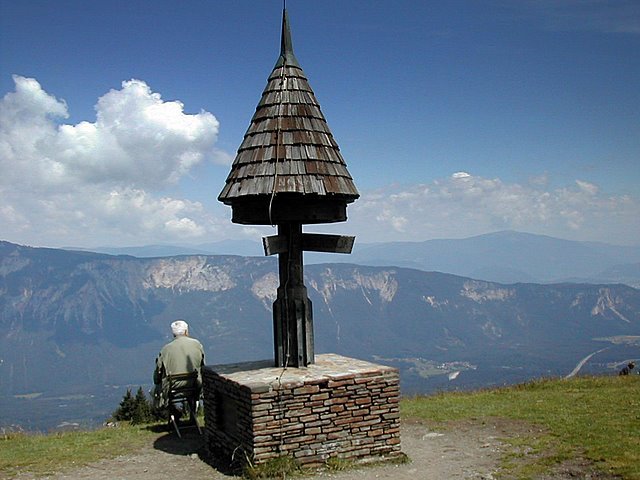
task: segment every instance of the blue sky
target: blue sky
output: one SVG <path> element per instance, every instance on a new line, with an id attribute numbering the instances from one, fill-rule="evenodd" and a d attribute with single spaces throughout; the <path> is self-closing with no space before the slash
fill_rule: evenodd
<path id="1" fill-rule="evenodd" d="M 640 245 L 640 3 L 633 1 L 564 0 L 544 1 L 321 1 L 287 1 L 296 55 L 308 78 L 362 196 L 348 208 L 348 223 L 313 227 L 308 230 L 357 234 L 359 242 L 456 238 L 509 229 L 573 239 Z M 0 1 L 0 239 L 40 246 L 117 246 L 168 243 L 195 244 L 233 238 L 255 239 L 274 230 L 231 225 L 230 210 L 216 200 L 279 52 L 282 1 L 19 1 Z"/>

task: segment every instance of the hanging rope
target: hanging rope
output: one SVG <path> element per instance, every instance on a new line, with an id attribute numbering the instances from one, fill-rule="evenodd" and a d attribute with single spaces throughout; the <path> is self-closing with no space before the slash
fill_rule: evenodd
<path id="1" fill-rule="evenodd" d="M 276 140 L 276 146 L 274 172 L 274 178 L 268 212 L 269 216 L 269 221 L 272 227 L 276 226 L 273 221 L 272 212 L 273 203 L 276 193 L 276 189 L 278 178 L 278 164 L 280 160 L 280 150 L 282 143 L 282 130 L 283 102 L 283 94 L 286 89 L 287 82 L 286 71 L 287 63 L 286 54 L 283 57 L 283 63 L 281 67 L 279 97 L 277 115 Z"/>

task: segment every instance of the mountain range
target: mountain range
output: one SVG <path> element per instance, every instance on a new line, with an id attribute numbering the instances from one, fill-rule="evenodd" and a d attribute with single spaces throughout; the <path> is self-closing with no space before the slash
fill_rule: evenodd
<path id="1" fill-rule="evenodd" d="M 354 263 L 359 265 L 408 267 L 425 271 L 438 271 L 472 278 L 504 283 L 557 283 L 562 282 L 585 283 L 625 283 L 636 288 L 640 287 L 640 246 L 620 246 L 602 243 L 573 241 L 513 231 L 503 231 L 462 239 L 439 239 L 420 242 L 395 242 L 372 244 L 356 242 L 352 255 L 341 255 L 310 253 L 305 254 L 305 262 L 310 263 Z M 96 247 L 95 252 L 119 255 L 123 254 L 141 257 L 153 257 L 183 255 L 220 255 L 263 256 L 263 251 L 260 243 L 247 240 L 226 241 L 189 246 L 156 245 L 122 248 Z"/>
<path id="2" fill-rule="evenodd" d="M 178 317 L 187 319 L 193 335 L 204 343 L 208 365 L 273 358 L 271 307 L 278 283 L 276 259 L 261 257 L 190 255 L 160 258 L 150 258 L 28 247 L 0 241 L 0 398 L 1 409 L 19 415 L 33 398 L 67 398 L 78 393 L 91 391 L 92 399 L 83 408 L 107 395 L 104 391 L 124 385 L 148 384 L 158 350 L 170 338 L 169 323 Z M 591 355 L 581 371 L 614 373 L 627 360 L 640 357 L 640 290 L 621 284 L 575 284 L 497 283 L 455 275 L 394 266 L 368 266 L 338 263 L 305 266 L 305 281 L 313 306 L 316 353 L 332 352 L 400 367 L 403 393 L 507 384 L 542 376 L 568 375 L 580 361 Z M 11 421 L 8 415 L 0 423 Z"/>

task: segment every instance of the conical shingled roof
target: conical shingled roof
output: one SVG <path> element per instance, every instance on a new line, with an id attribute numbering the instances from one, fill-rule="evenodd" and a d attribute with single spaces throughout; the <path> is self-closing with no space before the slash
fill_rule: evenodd
<path id="1" fill-rule="evenodd" d="M 240 223 L 274 224 L 278 219 L 298 220 L 304 223 L 320 223 L 346 220 L 346 204 L 354 201 L 359 195 L 335 140 L 321 111 L 320 106 L 293 52 L 286 9 L 283 16 L 281 51 L 242 143 L 239 148 L 224 188 L 217 199 L 222 202 L 235 208 L 233 222 Z M 316 215 L 309 218 L 304 214 L 298 219 L 277 211 L 274 206 L 282 210 L 291 207 L 292 202 L 299 204 L 308 200 L 312 202 L 308 206 L 316 209 Z M 264 215 L 245 215 L 247 208 L 235 209 L 240 205 L 249 206 L 245 203 L 250 201 L 251 209 L 269 207 L 268 219 L 263 219 Z M 326 201 L 339 207 L 343 214 L 318 213 L 318 208 Z"/>

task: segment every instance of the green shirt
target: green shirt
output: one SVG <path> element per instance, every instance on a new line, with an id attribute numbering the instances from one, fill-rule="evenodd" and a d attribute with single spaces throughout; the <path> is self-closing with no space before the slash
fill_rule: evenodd
<path id="1" fill-rule="evenodd" d="M 156 360 L 156 366 L 153 377 L 154 383 L 162 393 L 163 398 L 168 394 L 168 383 L 166 380 L 166 375 L 188 373 L 198 371 L 198 385 L 202 384 L 201 368 L 204 364 L 204 352 L 202 344 L 196 339 L 186 336 L 176 336 L 173 341 L 165 345 L 161 350 Z"/>

